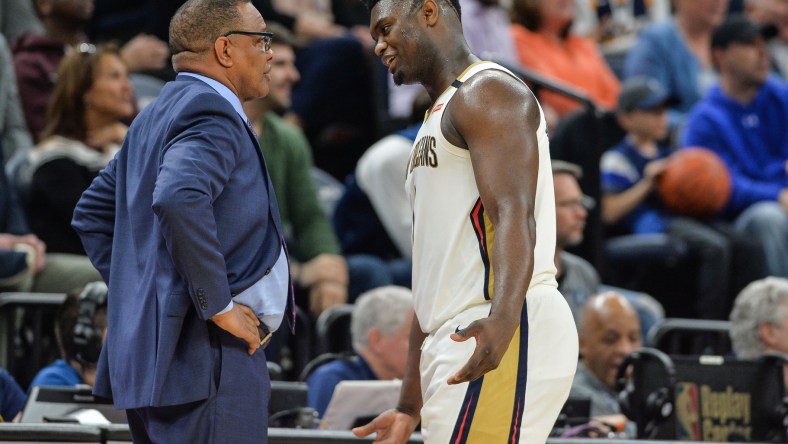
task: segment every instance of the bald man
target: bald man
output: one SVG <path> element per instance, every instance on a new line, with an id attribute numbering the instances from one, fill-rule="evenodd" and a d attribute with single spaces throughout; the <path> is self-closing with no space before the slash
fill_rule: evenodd
<path id="1" fill-rule="evenodd" d="M 581 359 L 570 393 L 570 397 L 589 397 L 591 401 L 591 417 L 597 417 L 608 415 L 617 415 L 621 413 L 614 388 L 617 368 L 629 354 L 641 346 L 640 327 L 636 311 L 627 299 L 618 293 L 606 292 L 595 296 L 588 300 L 583 309 L 578 327 Z M 617 419 L 627 421 L 622 416 Z"/>

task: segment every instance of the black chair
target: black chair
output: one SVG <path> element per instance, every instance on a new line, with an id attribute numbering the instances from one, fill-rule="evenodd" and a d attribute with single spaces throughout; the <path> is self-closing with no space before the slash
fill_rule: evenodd
<path id="1" fill-rule="evenodd" d="M 324 311 L 318 318 L 316 325 L 317 347 L 318 355 L 325 353 L 334 353 L 351 352 L 353 351 L 351 334 L 350 329 L 351 319 L 354 306 L 351 304 L 342 304 L 330 308 Z"/>
<path id="2" fill-rule="evenodd" d="M 318 423 L 318 419 L 315 410 L 307 407 L 307 386 L 304 382 L 284 381 L 271 381 L 271 394 L 269 404 L 269 427 L 302 428 L 311 429 L 316 427 Z"/>
<path id="3" fill-rule="evenodd" d="M 64 294 L 11 292 L 0 293 L 0 365 L 8 370 L 22 387 L 26 387 L 40 369 L 59 356 L 54 334 L 54 318 L 56 310 L 66 298 Z"/>
<path id="4" fill-rule="evenodd" d="M 645 346 L 658 349 L 670 355 L 732 355 L 732 347 L 729 334 L 731 325 L 730 321 L 674 318 L 666 318 L 654 325 L 647 335 Z"/>

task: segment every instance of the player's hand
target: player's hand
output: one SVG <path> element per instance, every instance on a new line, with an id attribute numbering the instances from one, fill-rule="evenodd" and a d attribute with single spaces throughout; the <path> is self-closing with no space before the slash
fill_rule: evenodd
<path id="1" fill-rule="evenodd" d="M 238 303 L 234 303 L 232 308 L 228 312 L 221 314 L 217 314 L 210 318 L 215 324 L 224 330 L 245 341 L 249 344 L 248 353 L 251 356 L 260 346 L 260 339 L 257 327 L 260 322 L 254 312 L 247 306 Z"/>
<path id="2" fill-rule="evenodd" d="M 507 349 L 517 327 L 517 323 L 511 320 L 504 320 L 487 317 L 473 322 L 466 327 L 457 331 L 450 336 L 453 341 L 463 342 L 471 338 L 476 338 L 476 348 L 466 364 L 446 381 L 451 385 L 472 381 L 497 368 Z"/>
<path id="3" fill-rule="evenodd" d="M 401 444 L 406 443 L 418 424 L 419 418 L 399 411 L 394 409 L 390 409 L 382 413 L 369 423 L 352 429 L 353 434 L 358 437 L 366 437 L 376 432 L 376 436 L 374 442 L 389 444 Z"/>

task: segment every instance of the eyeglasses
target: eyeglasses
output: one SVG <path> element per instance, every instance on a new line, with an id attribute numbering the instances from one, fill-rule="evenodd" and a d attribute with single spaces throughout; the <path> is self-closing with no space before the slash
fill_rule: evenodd
<path id="1" fill-rule="evenodd" d="M 261 37 L 263 42 L 265 52 L 269 51 L 270 49 L 273 36 L 273 33 L 269 32 L 263 32 L 241 31 L 230 31 L 222 35 L 225 37 L 235 34 Z"/>
<path id="2" fill-rule="evenodd" d="M 561 202 L 557 202 L 556 206 L 562 208 L 566 208 L 577 209 L 581 208 L 587 211 L 593 210 L 596 205 L 596 201 L 591 196 L 584 195 L 581 199 Z"/>

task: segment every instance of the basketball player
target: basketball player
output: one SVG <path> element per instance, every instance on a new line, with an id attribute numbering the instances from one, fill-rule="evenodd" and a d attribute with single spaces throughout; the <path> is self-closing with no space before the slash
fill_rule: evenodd
<path id="1" fill-rule="evenodd" d="M 397 84 L 421 82 L 434 101 L 415 140 L 407 167 L 406 187 L 413 211 L 413 291 L 417 318 L 410 336 L 409 359 L 398 406 L 353 431 L 360 437 L 377 432 L 377 442 L 404 443 L 421 419 L 423 439 L 428 443 L 469 442 L 545 442 L 570 389 L 578 357 L 577 335 L 570 309 L 557 289 L 553 259 L 556 235 L 553 185 L 544 116 L 534 96 L 524 84 L 497 64 L 482 62 L 470 52 L 462 34 L 458 0 L 370 0 L 372 36 L 376 43 L 375 52 L 388 67 Z"/>

